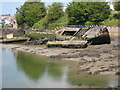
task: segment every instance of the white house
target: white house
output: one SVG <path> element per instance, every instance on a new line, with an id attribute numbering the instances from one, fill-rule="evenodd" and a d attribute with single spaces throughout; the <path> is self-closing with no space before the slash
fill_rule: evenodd
<path id="1" fill-rule="evenodd" d="M 115 9 L 114 8 L 113 2 L 114 4 L 114 0 L 107 0 L 105 1 L 109 3 L 107 4 L 110 6 L 110 10 L 111 8 L 114 12 Z"/>

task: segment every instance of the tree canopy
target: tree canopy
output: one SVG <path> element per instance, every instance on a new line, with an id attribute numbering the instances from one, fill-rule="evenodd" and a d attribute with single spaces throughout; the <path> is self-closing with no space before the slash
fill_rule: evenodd
<path id="1" fill-rule="evenodd" d="M 110 14 L 110 7 L 107 2 L 72 2 L 68 4 L 66 9 L 67 10 L 63 11 L 63 4 L 59 2 L 55 2 L 48 6 L 48 8 L 45 7 L 44 3 L 39 0 L 26 0 L 29 2 L 25 2 L 20 8 L 17 8 L 16 17 L 17 22 L 20 28 L 28 28 L 45 29 L 53 29 L 60 26 L 71 25 L 88 25 L 99 24 L 109 18 Z M 114 6 L 118 7 L 119 2 L 118 2 L 114 4 L 116 5 Z M 119 18 L 119 15 L 114 15 L 115 18 Z M 32 2 L 35 1 L 37 2 Z M 119 10 L 118 8 L 117 10 Z"/>
<path id="2" fill-rule="evenodd" d="M 109 5 L 105 2 L 72 2 L 68 4 L 66 11 L 68 15 L 69 23 L 71 25 L 77 25 L 84 24 L 89 21 L 90 22 L 97 23 L 95 24 L 99 23 L 104 20 L 108 18 L 110 14 L 110 9 Z"/>
<path id="3" fill-rule="evenodd" d="M 114 8 L 116 11 L 120 11 L 120 0 L 119 2 L 115 2 L 114 4 Z"/>
<path id="4" fill-rule="evenodd" d="M 38 0 L 36 0 L 37 2 L 25 2 L 24 5 L 23 4 L 20 8 L 16 8 L 17 10 L 16 15 L 16 19 L 18 24 L 20 28 L 29 28 L 33 26 L 33 24 L 37 22 L 44 17 L 45 17 L 46 13 L 46 9 L 44 3 L 39 1 L 39 3 Z"/>
<path id="5" fill-rule="evenodd" d="M 33 25 L 33 28 L 46 29 L 48 26 L 49 28 L 49 24 L 50 25 L 56 21 L 64 15 L 63 8 L 63 7 L 62 3 L 58 2 L 59 3 L 55 2 L 51 5 L 49 5 L 48 9 L 48 13 L 46 15 L 43 19 L 38 21 L 38 22 Z"/>
<path id="6" fill-rule="evenodd" d="M 62 3 L 58 2 L 57 4 L 56 2 L 51 5 L 49 5 L 49 7 L 47 15 L 48 21 L 52 23 L 53 22 L 60 18 L 63 14 L 63 7 Z"/>

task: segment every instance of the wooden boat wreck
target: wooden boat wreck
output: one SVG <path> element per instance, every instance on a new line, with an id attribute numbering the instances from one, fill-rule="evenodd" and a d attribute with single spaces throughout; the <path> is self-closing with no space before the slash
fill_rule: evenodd
<path id="1" fill-rule="evenodd" d="M 59 47 L 74 48 L 86 48 L 87 46 L 88 45 L 93 44 L 91 45 L 102 44 L 110 44 L 110 38 L 109 33 L 107 27 L 99 26 L 100 27 L 96 26 L 98 27 L 91 27 L 75 28 L 68 28 L 64 27 L 66 28 L 62 30 L 64 31 L 61 31 L 60 35 L 69 35 L 76 36 L 76 35 L 81 37 L 82 40 L 79 39 L 77 40 L 72 39 L 68 41 L 52 41 L 47 43 L 47 46 L 50 47 Z"/>
<path id="2" fill-rule="evenodd" d="M 47 43 L 47 47 L 56 47 L 69 48 L 86 48 L 87 46 L 87 41 L 85 40 L 81 40 L 83 41 L 80 40 L 78 41 L 50 41 Z"/>
<path id="3" fill-rule="evenodd" d="M 27 41 L 28 38 L 20 38 L 22 39 L 18 38 L 20 39 L 16 38 L 12 38 L 14 39 L 2 39 L 1 38 L 0 43 L 9 43 L 18 42 Z"/>
<path id="4" fill-rule="evenodd" d="M 110 44 L 111 42 L 109 34 L 107 27 L 95 27 L 90 29 L 81 37 L 84 39 L 88 41 L 88 43 L 95 45 L 96 44 Z"/>

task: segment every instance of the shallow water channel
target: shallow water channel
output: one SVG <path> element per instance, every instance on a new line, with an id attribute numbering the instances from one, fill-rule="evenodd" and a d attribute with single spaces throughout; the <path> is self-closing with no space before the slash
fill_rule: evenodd
<path id="1" fill-rule="evenodd" d="M 101 87 L 116 86 L 118 83 L 118 78 L 117 76 L 105 75 L 90 75 L 80 71 L 80 70 L 76 68 L 78 62 L 66 61 L 48 58 L 43 56 L 40 56 L 29 53 L 18 51 L 7 48 L 1 48 L 2 52 L 2 88 L 70 88 L 89 87 Z"/>

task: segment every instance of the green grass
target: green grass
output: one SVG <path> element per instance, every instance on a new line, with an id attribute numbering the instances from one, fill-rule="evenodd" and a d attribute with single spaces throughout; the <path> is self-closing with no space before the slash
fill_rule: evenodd
<path id="1" fill-rule="evenodd" d="M 55 34 L 46 34 L 40 33 L 30 32 L 26 31 L 25 34 L 26 36 L 39 37 L 45 37 L 56 36 Z"/>
<path id="2" fill-rule="evenodd" d="M 25 39 L 25 37 L 17 37 L 17 39 Z"/>
<path id="3" fill-rule="evenodd" d="M 120 22 L 119 24 L 120 20 L 120 19 L 108 19 L 102 22 L 103 26 L 104 25 L 116 26 L 120 26 Z"/>

